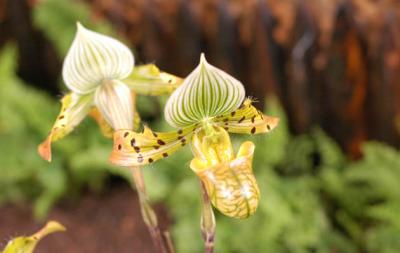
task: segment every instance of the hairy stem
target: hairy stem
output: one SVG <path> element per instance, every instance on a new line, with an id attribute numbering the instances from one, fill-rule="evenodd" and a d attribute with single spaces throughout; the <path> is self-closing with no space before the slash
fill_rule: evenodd
<path id="1" fill-rule="evenodd" d="M 149 202 L 148 197 L 146 191 L 145 184 L 143 176 L 142 168 L 138 167 L 132 167 L 131 169 L 133 178 L 138 194 L 140 203 L 141 211 L 144 222 L 148 228 L 151 235 L 154 243 L 156 247 L 159 252 L 164 253 L 173 252 L 172 245 L 169 240 L 168 244 L 163 240 L 160 229 L 158 223 L 156 214 Z"/>
<path id="2" fill-rule="evenodd" d="M 204 253 L 213 253 L 214 251 L 214 244 L 216 225 L 215 218 L 210 199 L 206 191 L 204 184 L 201 182 L 202 196 L 202 211 L 200 224 L 201 228 L 202 235 L 205 245 Z"/>

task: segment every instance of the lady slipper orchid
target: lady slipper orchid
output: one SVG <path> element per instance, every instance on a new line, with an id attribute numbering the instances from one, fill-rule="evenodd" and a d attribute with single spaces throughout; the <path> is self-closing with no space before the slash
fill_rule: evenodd
<path id="1" fill-rule="evenodd" d="M 134 67 L 134 58 L 129 48 L 119 41 L 115 39 L 90 30 L 77 23 L 77 33 L 64 61 L 62 73 L 64 82 L 71 92 L 63 97 L 61 111 L 56 120 L 50 133 L 44 142 L 38 148 L 39 154 L 46 160 L 51 161 L 51 143 L 62 138 L 67 135 L 88 115 L 92 116 L 99 124 L 104 135 L 111 138 L 113 131 L 119 129 L 135 129 L 140 120 L 135 109 L 135 94 L 148 95 L 161 95 L 171 93 L 181 83 L 181 79 L 172 75 L 162 72 L 153 64 Z"/>
<path id="2" fill-rule="evenodd" d="M 277 126 L 279 119 L 264 115 L 253 106 L 251 99 L 245 99 L 245 92 L 241 82 L 219 69 L 210 65 L 202 54 L 198 67 L 186 78 L 181 86 L 176 89 L 167 102 L 165 110 L 165 118 L 170 125 L 179 129 L 171 132 L 154 132 L 146 126 L 143 133 L 137 133 L 128 129 L 124 130 L 119 130 L 114 133 L 114 148 L 110 159 L 113 163 L 123 166 L 141 166 L 169 156 L 190 142 L 194 156 L 190 166 L 195 173 L 200 177 L 214 206 L 226 215 L 239 218 L 245 218 L 254 213 L 258 205 L 259 191 L 251 166 L 254 149 L 254 143 L 247 141 L 242 144 L 237 155 L 234 155 L 228 132 L 233 133 L 244 133 L 255 134 L 269 132 Z"/>

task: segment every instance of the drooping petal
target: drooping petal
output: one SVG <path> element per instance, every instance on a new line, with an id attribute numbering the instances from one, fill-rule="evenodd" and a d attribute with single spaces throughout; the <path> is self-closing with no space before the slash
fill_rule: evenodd
<path id="1" fill-rule="evenodd" d="M 202 53 L 199 66 L 186 78 L 181 86 L 172 94 L 167 103 L 165 109 L 165 118 L 170 125 L 176 127 L 182 127 L 219 115 L 228 113 L 237 109 L 243 101 L 245 94 L 244 88 L 240 81 L 237 80 L 223 71 L 207 63 L 203 53 Z"/>
<path id="2" fill-rule="evenodd" d="M 86 94 L 92 92 L 104 79 L 124 79 L 130 74 L 134 65 L 134 59 L 130 49 L 117 40 L 110 37 L 88 30 L 79 23 L 77 25 L 77 33 L 71 47 L 68 52 L 63 65 L 63 79 L 69 89 L 79 94 Z"/>
<path id="3" fill-rule="evenodd" d="M 157 160 L 167 157 L 178 150 L 189 142 L 193 134 L 197 130 L 195 124 L 186 128 L 181 129 L 177 131 L 164 133 L 151 131 L 147 126 L 142 133 L 138 133 L 128 130 L 122 130 L 114 132 L 114 147 L 110 159 L 111 162 L 120 166 L 139 166 L 151 163 Z"/>
<path id="4" fill-rule="evenodd" d="M 62 106 L 61 111 L 58 116 L 49 135 L 48 136 L 45 141 L 40 144 L 38 148 L 38 151 L 42 158 L 48 161 L 51 161 L 51 143 L 58 140 L 62 138 L 71 132 L 84 118 L 88 113 L 93 105 L 93 94 L 85 95 L 80 96 L 74 93 L 71 93 L 62 98 Z"/>
<path id="5" fill-rule="evenodd" d="M 148 64 L 146 65 L 136 66 L 128 78 L 123 81 L 137 94 L 143 95 L 154 96 L 167 95 L 171 93 L 178 87 L 182 84 L 183 80 L 178 77 L 159 70 L 156 65 L 152 64 Z"/>
<path id="6" fill-rule="evenodd" d="M 251 142 L 247 141 L 242 144 L 238 153 L 237 158 L 227 161 L 221 161 L 220 163 L 210 166 L 208 166 L 203 159 L 197 157 L 193 159 L 190 165 L 192 169 L 199 177 L 202 181 L 210 198 L 213 205 L 222 213 L 230 217 L 239 218 L 246 218 L 254 214 L 258 206 L 260 192 L 255 178 L 252 171 L 252 161 L 255 145 Z"/>
<path id="7" fill-rule="evenodd" d="M 257 110 L 251 103 L 251 99 L 246 99 L 241 107 L 237 110 L 232 112 L 215 118 L 214 121 L 218 127 L 219 126 L 223 127 L 229 132 L 236 133 L 253 134 L 264 133 L 268 132 L 272 130 L 277 126 L 279 122 L 279 118 L 273 117 L 268 116 Z"/>
<path id="8" fill-rule="evenodd" d="M 53 221 L 51 221 L 46 224 L 46 226 L 36 233 L 28 237 L 23 236 L 15 238 L 9 242 L 3 252 L 4 253 L 33 253 L 34 250 L 38 242 L 42 239 L 49 234 L 57 232 L 61 232 L 66 230 L 64 226 L 63 227 L 60 223 Z"/>
<path id="9" fill-rule="evenodd" d="M 133 129 L 134 103 L 130 90 L 125 84 L 120 81 L 116 80 L 110 80 L 106 83 L 104 83 L 96 89 L 94 98 L 95 104 L 108 124 L 111 125 L 114 130 L 125 129 Z"/>

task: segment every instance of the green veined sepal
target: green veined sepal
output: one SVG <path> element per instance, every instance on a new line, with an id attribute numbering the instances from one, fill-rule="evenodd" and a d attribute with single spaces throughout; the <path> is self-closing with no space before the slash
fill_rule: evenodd
<path id="1" fill-rule="evenodd" d="M 202 53 L 199 65 L 189 75 L 184 81 L 182 85 L 176 89 L 167 102 L 164 113 L 166 121 L 172 126 L 177 127 L 185 127 L 208 119 L 213 117 L 231 112 L 237 109 L 242 102 L 245 96 L 245 91 L 242 83 L 223 71 L 209 64 Z"/>
<path id="2" fill-rule="evenodd" d="M 77 23 L 78 31 L 64 61 L 62 74 L 64 81 L 69 89 L 78 94 L 87 94 L 94 91 L 104 80 L 112 80 L 114 79 L 121 80 L 127 77 L 131 72 L 134 65 L 134 58 L 129 48 L 119 41 L 110 37 L 90 30 Z"/>

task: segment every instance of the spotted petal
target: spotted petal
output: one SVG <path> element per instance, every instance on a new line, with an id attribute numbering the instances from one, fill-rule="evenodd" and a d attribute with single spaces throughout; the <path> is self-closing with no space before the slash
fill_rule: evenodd
<path id="1" fill-rule="evenodd" d="M 147 126 L 142 133 L 137 133 L 133 131 L 125 130 L 116 131 L 114 135 L 114 147 L 110 159 L 111 162 L 117 165 L 124 166 L 135 166 L 148 164 L 160 159 L 167 157 L 178 150 L 189 142 L 193 134 L 197 129 L 195 125 L 193 125 L 177 131 L 164 133 L 151 131 Z"/>
<path id="2" fill-rule="evenodd" d="M 61 111 L 56 120 L 50 133 L 44 142 L 39 145 L 38 151 L 42 158 L 48 161 L 51 161 L 51 143 L 58 140 L 62 138 L 71 132 L 84 118 L 90 110 L 93 104 L 93 95 L 83 95 L 81 96 L 74 93 L 70 93 L 62 99 L 62 106 Z"/>
<path id="3" fill-rule="evenodd" d="M 63 67 L 63 79 L 69 89 L 79 94 L 86 94 L 92 92 L 104 79 L 122 79 L 127 77 L 131 72 L 134 65 L 134 59 L 130 50 L 124 44 L 113 38 L 88 30 L 79 23 L 77 24 L 78 30 L 76 36 L 66 56 Z"/>
<path id="4" fill-rule="evenodd" d="M 237 110 L 232 112 L 215 118 L 214 121 L 218 127 L 219 126 L 224 127 L 228 132 L 235 133 L 255 134 L 268 132 L 272 130 L 277 126 L 279 122 L 279 118 L 273 117 L 268 116 L 263 114 L 254 107 L 251 103 L 251 99 L 246 99 L 241 107 Z"/>
<path id="5" fill-rule="evenodd" d="M 123 80 L 131 89 L 133 91 L 141 95 L 156 96 L 163 95 L 167 95 L 171 93 L 178 87 L 182 84 L 182 79 L 178 77 L 159 70 L 156 65 L 152 64 L 148 64 L 146 65 L 136 66 L 130 75 L 127 79 Z"/>
<path id="6" fill-rule="evenodd" d="M 172 94 L 167 103 L 165 109 L 165 118 L 170 125 L 176 127 L 184 127 L 211 117 L 231 112 L 237 109 L 243 101 L 245 94 L 244 88 L 240 81 L 237 80 L 223 71 L 207 63 L 203 53 L 202 53 L 199 66 L 186 78 L 181 86 Z"/>

